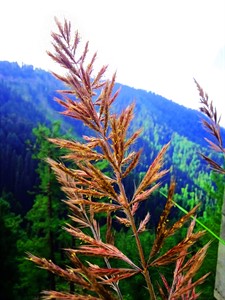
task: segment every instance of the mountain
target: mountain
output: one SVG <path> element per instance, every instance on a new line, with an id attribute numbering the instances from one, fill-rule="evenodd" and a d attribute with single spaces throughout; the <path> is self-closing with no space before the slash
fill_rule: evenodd
<path id="1" fill-rule="evenodd" d="M 50 74 L 38 70 L 34 70 L 32 66 L 27 66 L 19 67 L 17 63 L 10 63 L 5 61 L 0 63 L 0 102 L 1 106 L 0 111 L 0 151 L 1 171 L 0 175 L 1 191 L 6 193 L 10 192 L 20 203 L 23 208 L 27 210 L 31 207 L 32 203 L 31 197 L 28 193 L 37 182 L 37 176 L 35 170 L 38 163 L 32 159 L 32 153 L 26 142 L 28 139 L 34 142 L 34 138 L 32 134 L 32 130 L 39 123 L 50 125 L 51 111 L 47 106 L 53 96 L 55 86 L 54 83 L 55 81 Z M 47 116 L 44 111 L 48 112 Z"/>
<path id="2" fill-rule="evenodd" d="M 2 192 L 10 193 L 21 203 L 22 211 L 26 211 L 32 206 L 33 196 L 27 192 L 32 190 L 37 181 L 35 170 L 37 162 L 32 159 L 32 150 L 27 143 L 27 139 L 34 143 L 34 137 L 31 130 L 40 123 L 50 126 L 54 120 L 61 120 L 64 133 L 70 126 L 76 136 L 82 136 L 86 130 L 79 121 L 75 121 L 60 115 L 61 108 L 53 99 L 57 94 L 56 90 L 63 89 L 63 85 L 49 73 L 40 69 L 36 69 L 32 66 L 24 65 L 20 67 L 17 63 L 2 61 L 0 65 L 0 120 L 1 124 L 0 133 L 0 146 L 1 180 L 0 187 Z M 121 91 L 113 108 L 117 112 L 132 102 L 136 102 L 135 111 L 135 117 L 133 121 L 131 130 L 141 127 L 144 129 L 141 137 L 135 147 L 142 147 L 144 155 L 137 172 L 143 172 L 164 144 L 171 140 L 171 146 L 166 158 L 166 167 L 173 166 L 173 172 L 178 180 L 178 190 L 188 185 L 191 190 L 199 188 L 199 173 L 208 171 L 198 152 L 210 153 L 204 138 L 206 134 L 200 123 L 201 113 L 184 107 L 151 92 L 133 88 L 117 83 L 115 89 L 121 87 Z M 222 135 L 225 139 L 225 132 L 222 128 Z"/>

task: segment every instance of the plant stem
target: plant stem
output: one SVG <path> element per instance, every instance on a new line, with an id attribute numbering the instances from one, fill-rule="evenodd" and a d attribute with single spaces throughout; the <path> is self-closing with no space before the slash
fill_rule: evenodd
<path id="1" fill-rule="evenodd" d="M 101 239 L 98 233 L 95 229 L 87 215 L 84 209 L 83 213 L 86 219 L 89 224 L 91 231 L 94 237 L 97 241 L 100 241 Z M 119 300 L 122 300 L 123 298 L 123 297 L 120 290 L 119 285 L 119 283 L 117 282 L 113 282 L 112 285 L 114 286 L 114 290 L 115 290 L 119 298 Z M 106 265 L 108 269 L 111 269 L 111 265 L 107 257 L 104 257 L 104 260 Z"/>
<path id="2" fill-rule="evenodd" d="M 116 177 L 116 181 L 119 188 L 121 194 L 123 198 L 126 203 L 123 207 L 124 211 L 126 214 L 131 223 L 132 230 L 135 237 L 136 244 L 138 249 L 139 255 L 141 262 L 143 270 L 142 273 L 144 277 L 147 284 L 148 289 L 150 297 L 151 300 L 156 300 L 156 296 L 154 290 L 151 280 L 146 261 L 145 260 L 143 249 L 140 241 L 136 226 L 133 215 L 132 216 L 131 212 L 126 194 L 123 183 L 122 182 L 122 177 L 121 166 L 119 166 L 120 171 L 114 170 Z M 109 153 L 111 153 L 111 149 L 108 140 L 105 135 L 101 127 L 100 132 L 100 133 L 103 138 L 105 142 L 105 144 L 108 149 Z"/>
<path id="3" fill-rule="evenodd" d="M 154 290 L 151 280 L 147 265 L 146 261 L 145 260 L 143 249 L 140 241 L 136 226 L 134 219 L 130 211 L 130 209 L 126 209 L 127 215 L 131 223 L 132 231 L 133 231 L 140 258 L 143 270 L 142 273 L 145 278 L 150 296 L 150 299 L 152 300 L 156 300 L 156 296 Z"/>
<path id="4" fill-rule="evenodd" d="M 191 216 L 191 218 L 196 220 L 196 224 L 197 223 L 205 229 L 209 233 L 221 243 L 224 245 L 225 245 L 225 240 L 217 235 L 209 228 L 200 221 L 199 221 L 197 217 Z M 177 203 L 174 201 L 172 201 L 175 206 L 185 214 L 188 214 L 188 211 L 181 206 Z M 164 193 L 160 191 L 160 195 L 161 193 L 166 199 L 167 197 L 168 196 Z"/>
<path id="5" fill-rule="evenodd" d="M 142 273 L 146 281 L 151 300 L 156 300 L 156 296 L 154 290 L 151 280 L 146 261 L 145 260 L 143 249 L 141 243 L 134 219 L 134 218 L 131 212 L 129 205 L 126 206 L 128 207 L 124 207 L 124 211 L 126 214 L 131 224 L 131 227 L 134 235 L 140 258 L 143 270 Z M 119 175 L 119 171 L 116 175 L 117 175 L 117 183 L 119 187 L 121 193 L 125 201 L 126 198 L 126 200 L 128 205 L 128 202 L 123 184 L 122 183 L 120 173 Z"/>

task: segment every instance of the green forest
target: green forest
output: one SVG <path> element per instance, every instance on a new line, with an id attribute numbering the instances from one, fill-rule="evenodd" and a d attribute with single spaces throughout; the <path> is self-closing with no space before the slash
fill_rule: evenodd
<path id="1" fill-rule="evenodd" d="M 3 61 L 0 64 L 0 163 L 1 167 L 0 186 L 0 254 L 1 264 L 0 299 L 9 300 L 22 300 L 41 299 L 43 291 L 59 291 L 51 294 L 46 293 L 46 299 L 149 299 L 148 290 L 152 283 L 157 291 L 154 299 L 168 299 L 166 295 L 174 273 L 174 263 L 182 258 L 175 255 L 170 263 L 166 263 L 162 253 L 166 253 L 182 241 L 188 235 L 193 236 L 204 229 L 197 223 L 193 233 L 189 232 L 191 224 L 180 209 L 173 204 L 168 209 L 168 199 L 173 193 L 173 200 L 193 216 L 197 213 L 197 219 L 219 236 L 224 188 L 224 176 L 212 170 L 200 153 L 223 167 L 223 156 L 211 149 L 205 139 L 213 139 L 202 126 L 201 119 L 206 120 L 203 113 L 181 106 L 152 92 L 131 88 L 115 82 L 115 78 L 110 82 L 101 82 L 104 69 L 99 72 L 99 78 L 89 78 L 88 69 L 77 69 L 69 75 L 74 79 L 57 78 L 45 71 L 25 65 Z M 201 292 L 199 299 L 213 299 L 218 246 L 218 240 L 207 231 L 203 236 L 193 241 L 193 248 L 185 248 L 187 259 L 195 255 L 210 242 L 205 259 L 194 277 L 194 282 L 210 272 L 202 284 L 196 287 L 195 293 Z M 114 260 L 106 253 L 103 261 L 100 254 L 87 259 L 85 250 L 90 252 L 91 246 L 85 246 L 85 236 L 82 243 L 81 232 L 76 228 L 80 224 L 86 237 L 91 232 L 100 245 L 100 235 L 106 237 L 103 243 L 113 244 L 112 240 L 116 240 L 113 250 L 118 249 L 127 256 L 121 261 Z M 136 228 L 137 239 L 143 246 L 143 255 L 147 256 L 150 248 L 162 256 L 152 261 L 149 265 L 152 281 L 147 290 L 141 269 L 136 268 L 140 259 L 134 238 L 134 228 Z M 93 112 L 92 120 L 85 113 L 94 108 L 88 103 L 84 114 L 79 114 L 76 98 L 87 99 L 84 82 L 93 88 L 92 100 L 100 117 Z M 155 179 L 152 188 L 143 188 L 149 169 L 156 164 L 152 177 Z M 172 234 L 168 237 L 158 232 L 163 217 L 167 223 L 165 231 Z M 131 204 L 123 210 L 122 193 L 124 189 Z M 66 298 L 66 294 L 84 295 L 90 288 L 89 298 Z M 116 176 L 124 159 L 124 163 L 120 169 L 124 171 L 120 185 Z M 91 192 L 86 188 L 98 183 L 100 187 Z M 63 249 L 82 249 L 73 255 Z M 103 266 L 104 260 L 106 265 L 113 273 L 109 276 Z M 112 159 L 109 148 L 114 150 L 116 163 Z M 225 140 L 225 130 L 221 127 L 220 136 Z M 84 218 L 86 205 L 90 223 Z M 69 267 L 63 272 L 63 267 L 71 265 L 71 260 L 77 267 Z M 161 247 L 157 251 L 155 241 L 156 236 Z M 96 285 L 95 290 L 89 286 L 92 279 Z M 110 295 L 109 289 L 116 291 L 117 297 Z M 96 278 L 93 274 L 102 271 L 102 276 Z M 198 299 L 176 297 L 170 299 Z M 99 142 L 101 132 L 104 143 Z M 76 269 L 81 275 L 75 278 Z M 54 270 L 53 261 L 59 268 Z M 78 256 L 86 262 L 81 264 Z M 182 227 L 177 223 L 178 219 L 182 223 Z M 32 260 L 38 264 L 42 268 L 37 267 Z M 148 178 L 149 186 L 153 182 Z M 76 209 L 78 215 L 72 215 Z M 125 156 L 120 158 L 122 151 Z M 108 206 L 108 212 L 103 206 Z M 105 286 L 104 280 L 109 281 Z"/>

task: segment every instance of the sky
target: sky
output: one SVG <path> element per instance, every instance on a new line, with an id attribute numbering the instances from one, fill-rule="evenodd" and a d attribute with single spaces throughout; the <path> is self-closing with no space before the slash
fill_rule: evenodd
<path id="1" fill-rule="evenodd" d="M 0 52 L 0 60 L 16 61 L 21 64 L 29 64 L 50 71 L 58 70 L 45 50 L 51 50 L 51 32 L 56 29 L 54 19 L 55 15 L 62 23 L 65 18 L 71 22 L 74 30 L 78 30 L 83 42 L 90 41 L 90 53 L 98 52 L 97 68 L 105 64 L 109 65 L 108 76 L 117 71 L 117 82 L 156 93 L 185 106 L 196 109 L 199 107 L 199 97 L 193 79 L 194 77 L 207 93 L 222 117 L 221 123 L 225 128 L 225 0 L 96 0 L 41 0 L 37 1 L 25 0 L 8 0 L 1 4 L 0 13 L 0 35 L 1 39 Z"/>

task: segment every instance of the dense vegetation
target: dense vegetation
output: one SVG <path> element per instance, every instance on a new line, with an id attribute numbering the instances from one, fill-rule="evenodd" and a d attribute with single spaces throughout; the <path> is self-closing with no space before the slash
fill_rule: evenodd
<path id="1" fill-rule="evenodd" d="M 62 89 L 62 84 L 48 73 L 30 66 L 19 67 L 16 63 L 0 62 L 0 101 L 1 105 L 0 152 L 1 175 L 0 179 L 1 197 L 0 205 L 1 235 L 1 250 L 2 272 L 5 276 L 1 288 L 1 299 L 32 299 L 44 289 L 54 289 L 55 286 L 72 291 L 77 288 L 72 285 L 68 286 L 61 281 L 41 270 L 35 269 L 33 265 L 24 258 L 27 251 L 55 260 L 60 264 L 68 261 L 61 249 L 74 244 L 75 240 L 71 239 L 60 229 L 64 224 L 67 214 L 66 209 L 61 201 L 63 196 L 50 169 L 43 160 L 46 156 L 57 157 L 62 154 L 45 139 L 48 137 L 55 137 L 65 135 L 71 127 L 70 135 L 79 139 L 84 134 L 88 134 L 89 130 L 78 121 L 72 123 L 60 117 L 57 113 L 60 109 L 57 103 L 53 101 L 57 89 Z M 167 175 L 161 192 L 167 193 L 171 174 L 175 177 L 177 182 L 175 199 L 188 210 L 192 209 L 197 203 L 202 202 L 200 216 L 205 225 L 218 224 L 213 230 L 218 234 L 223 188 L 222 179 L 210 171 L 199 155 L 199 151 L 213 157 L 204 140 L 205 132 L 199 124 L 199 113 L 181 106 L 152 93 L 123 86 L 113 108 L 118 113 L 135 99 L 135 118 L 131 125 L 131 131 L 135 131 L 138 127 L 143 127 L 143 133 L 133 147 L 133 151 L 143 147 L 144 153 L 139 165 L 124 184 L 130 195 L 133 193 L 135 186 L 134 182 L 138 182 L 164 144 L 172 140 L 170 149 L 165 155 L 165 167 L 173 166 L 171 173 Z M 213 241 L 201 274 L 211 271 L 211 278 L 207 279 L 203 293 L 203 300 L 207 297 L 212 299 L 212 294 L 215 271 L 216 256 L 218 243 Z M 165 203 L 164 196 L 159 192 L 154 194 L 150 204 L 141 206 L 136 219 L 142 220 L 148 210 L 156 209 L 150 220 L 149 229 L 154 228 L 158 221 L 159 215 Z M 123 248 L 123 236 L 130 233 L 125 231 L 120 233 L 121 240 L 119 242 Z M 180 211 L 173 209 L 171 218 L 177 215 Z M 107 169 L 107 165 L 100 164 L 98 168 Z M 60 119 L 62 123 L 54 123 L 54 119 Z M 135 255 L 131 249 L 127 249 L 131 256 Z M 210 241 L 211 237 L 207 235 L 204 240 Z M 177 235 L 171 243 L 176 243 Z M 122 85 L 116 84 L 115 90 Z M 224 130 L 221 135 L 225 136 Z M 144 234 L 143 239 L 147 238 Z"/>

